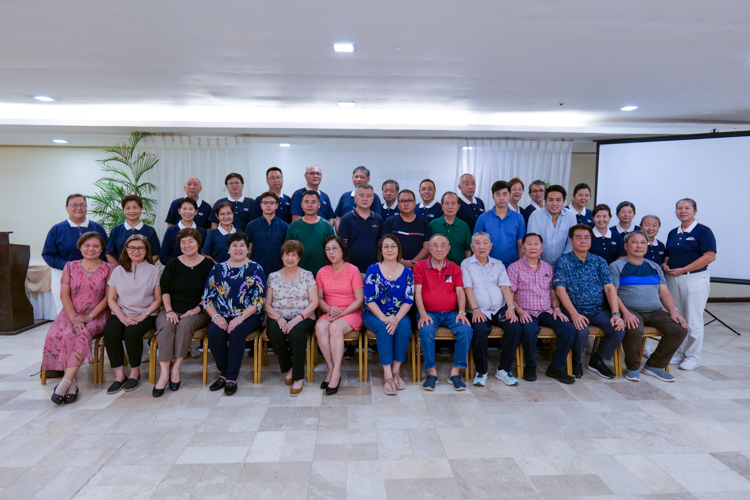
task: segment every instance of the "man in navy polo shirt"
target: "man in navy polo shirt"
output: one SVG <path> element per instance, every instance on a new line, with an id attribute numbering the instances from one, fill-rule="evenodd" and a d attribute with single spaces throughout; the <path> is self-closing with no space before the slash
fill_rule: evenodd
<path id="1" fill-rule="evenodd" d="M 591 354 L 588 369 L 604 378 L 613 379 L 615 374 L 606 366 L 603 360 L 610 360 L 625 336 L 625 328 L 619 309 L 619 303 L 606 260 L 589 252 L 593 235 L 592 229 L 583 223 L 570 228 L 569 235 L 573 251 L 558 258 L 554 274 L 553 284 L 564 310 L 577 330 L 577 334 L 572 347 L 573 359 L 573 374 L 578 378 L 583 376 L 582 368 L 583 354 L 589 335 L 589 325 L 601 328 L 605 335 L 596 351 Z M 611 315 L 603 309 L 605 292 L 611 308 Z"/>
<path id="2" fill-rule="evenodd" d="M 387 179 L 382 185 L 383 200 L 381 212 L 381 215 L 384 221 L 399 212 L 398 205 L 398 194 L 400 190 L 399 183 L 392 179 Z"/>
<path id="3" fill-rule="evenodd" d="M 217 200 L 212 211 L 210 218 L 212 225 L 212 229 L 218 228 L 219 221 L 216 215 L 215 210 L 221 202 L 228 202 L 232 205 L 234 213 L 234 226 L 238 228 L 244 228 L 251 219 L 251 212 L 254 200 L 243 195 L 244 183 L 244 179 L 240 173 L 231 173 L 225 177 L 225 186 L 229 196 Z"/>
<path id="4" fill-rule="evenodd" d="M 492 248 L 490 256 L 501 261 L 506 267 L 518 260 L 521 250 L 521 242 L 526 232 L 526 226 L 522 216 L 509 208 L 510 196 L 509 184 L 505 181 L 496 181 L 492 187 L 493 200 L 495 204 L 494 208 L 481 215 L 477 220 L 474 232 L 485 232 L 489 234 L 492 241 Z"/>
<path id="5" fill-rule="evenodd" d="M 356 208 L 345 214 L 341 220 L 338 233 L 347 243 L 350 257 L 350 263 L 356 266 L 364 274 L 369 266 L 378 262 L 378 242 L 382 236 L 383 220 L 380 215 L 374 212 L 371 208 L 374 198 L 374 188 L 368 184 L 361 184 L 356 189 Z"/>
<path id="6" fill-rule="evenodd" d="M 248 223 L 245 229 L 245 233 L 248 238 L 248 256 L 263 268 L 264 273 L 268 276 L 273 272 L 279 271 L 283 266 L 282 258 L 280 250 L 284 242 L 289 224 L 279 218 L 277 214 L 279 199 L 275 193 L 269 191 L 262 194 L 257 198 L 263 211 L 261 216 Z"/>
<path id="7" fill-rule="evenodd" d="M 185 182 L 183 186 L 186 196 L 193 199 L 198 206 L 193 222 L 207 231 L 212 228 L 209 218 L 213 212 L 211 205 L 200 197 L 200 193 L 202 190 L 202 186 L 198 177 L 189 177 Z M 172 201 L 169 208 L 168 214 L 165 220 L 168 228 L 176 224 L 182 219 L 179 213 L 182 197 Z"/>
<path id="8" fill-rule="evenodd" d="M 330 199 L 326 193 L 322 192 L 319 188 L 322 181 L 322 169 L 317 165 L 309 165 L 305 172 L 306 186 L 295 191 L 292 197 L 291 206 L 292 222 L 305 214 L 302 207 L 302 199 L 305 192 L 309 190 L 316 191 L 319 196 L 320 205 L 317 215 L 327 220 L 333 225 L 336 217 Z"/>
<path id="9" fill-rule="evenodd" d="M 432 235 L 428 221 L 414 213 L 415 195 L 411 190 L 406 189 L 399 192 L 398 199 L 400 212 L 384 222 L 382 234 L 393 234 L 397 236 L 402 247 L 402 264 L 412 269 L 418 261 L 425 259 L 429 253 L 428 241 Z"/>
<path id="10" fill-rule="evenodd" d="M 435 358 L 435 337 L 438 327 L 448 327 L 456 338 L 453 364 L 447 382 L 457 391 L 465 390 L 466 386 L 460 375 L 460 369 L 467 367 L 467 356 L 473 332 L 465 312 L 466 306 L 466 297 L 463 288 L 462 272 L 459 266 L 447 259 L 450 248 L 449 240 L 444 235 L 435 235 L 429 240 L 430 255 L 428 259 L 418 262 L 414 269 L 415 289 L 415 301 L 419 314 L 418 326 L 424 361 L 424 369 L 428 373 L 422 389 L 433 391 L 438 383 Z"/>
<path id="11" fill-rule="evenodd" d="M 471 232 L 473 233 L 477 219 L 485 212 L 485 203 L 479 198 L 474 196 L 476 189 L 476 180 L 472 174 L 466 173 L 460 177 L 460 182 L 458 186 L 460 191 L 460 206 L 457 215 L 457 217 L 467 223 Z"/>
<path id="12" fill-rule="evenodd" d="M 335 211 L 336 219 L 336 226 L 337 232 L 343 216 L 354 210 L 357 205 L 355 198 L 358 187 L 365 184 L 369 185 L 370 179 L 370 171 L 364 166 L 359 166 L 354 169 L 352 179 L 354 187 L 353 191 L 342 194 L 339 200 Z M 382 205 L 380 199 L 377 194 L 373 193 L 373 200 L 369 209 L 381 216 Z"/>
<path id="13" fill-rule="evenodd" d="M 436 188 L 434 182 L 429 179 L 425 179 L 420 183 L 419 190 L 419 194 L 422 200 L 415 210 L 415 213 L 429 222 L 439 217 L 443 214 L 441 204 L 435 200 L 436 192 Z"/>
<path id="14" fill-rule="evenodd" d="M 280 168 L 274 166 L 269 168 L 266 172 L 266 179 L 269 189 L 268 191 L 274 193 L 278 198 L 278 202 L 275 215 L 288 224 L 291 223 L 291 198 L 282 193 L 283 183 L 283 174 Z M 263 211 L 261 205 L 261 199 L 259 196 L 254 203 L 251 212 L 251 220 L 255 220 L 263 215 Z"/>

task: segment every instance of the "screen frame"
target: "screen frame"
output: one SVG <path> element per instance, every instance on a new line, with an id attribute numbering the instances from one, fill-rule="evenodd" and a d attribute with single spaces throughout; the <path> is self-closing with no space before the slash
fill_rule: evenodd
<path id="1" fill-rule="evenodd" d="M 630 143 L 655 142 L 677 141 L 686 140 L 709 139 L 739 137 L 745 137 L 750 136 L 750 131 L 737 131 L 735 132 L 712 132 L 700 134 L 694 134 L 628 138 L 616 139 L 596 140 L 596 162 L 595 177 L 596 193 L 594 199 L 594 206 L 599 203 L 597 199 L 599 192 L 598 188 L 600 147 L 602 145 Z M 710 277 L 711 282 L 719 283 L 745 285 L 750 285 L 750 280 L 726 278 L 718 278 Z"/>

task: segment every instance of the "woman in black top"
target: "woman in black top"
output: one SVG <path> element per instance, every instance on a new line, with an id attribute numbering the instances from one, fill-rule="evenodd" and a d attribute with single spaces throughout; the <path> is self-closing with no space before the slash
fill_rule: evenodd
<path id="1" fill-rule="evenodd" d="M 161 278 L 161 287 L 164 309 L 160 310 L 156 320 L 158 351 L 157 357 L 160 365 L 160 378 L 154 386 L 152 393 L 154 397 L 161 397 L 168 385 L 172 391 L 178 390 L 181 382 L 180 369 L 182 360 L 186 357 L 188 348 L 194 332 L 209 325 L 209 319 L 201 307 L 202 296 L 207 278 L 213 267 L 213 261 L 199 254 L 202 243 L 201 234 L 194 228 L 186 228 L 179 231 L 176 238 L 182 253 L 179 257 L 171 259 L 166 266 Z M 171 371 L 170 364 L 173 360 Z"/>

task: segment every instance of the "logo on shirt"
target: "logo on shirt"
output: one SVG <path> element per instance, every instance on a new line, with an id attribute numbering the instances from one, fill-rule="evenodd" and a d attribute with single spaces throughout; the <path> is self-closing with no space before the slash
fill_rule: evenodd
<path id="1" fill-rule="evenodd" d="M 452 279 L 452 275 L 448 274 L 446 274 L 445 279 L 445 283 L 453 283 Z"/>
<path id="2" fill-rule="evenodd" d="M 245 211 L 249 211 L 249 209 L 245 207 L 244 210 Z"/>
<path id="3" fill-rule="evenodd" d="M 689 237 L 684 241 L 695 241 L 695 238 L 693 237 Z"/>

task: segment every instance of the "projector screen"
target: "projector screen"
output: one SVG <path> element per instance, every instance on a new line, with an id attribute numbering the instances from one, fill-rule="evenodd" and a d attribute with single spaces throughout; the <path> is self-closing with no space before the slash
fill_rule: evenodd
<path id="1" fill-rule="evenodd" d="M 617 223 L 614 211 L 617 204 L 626 200 L 634 203 L 636 210 L 635 222 L 639 224 L 644 215 L 657 214 L 663 223 L 658 238 L 665 244 L 669 231 L 681 224 L 675 215 L 675 203 L 682 198 L 693 198 L 697 203 L 696 221 L 712 229 L 717 241 L 717 259 L 709 268 L 713 281 L 750 284 L 750 263 L 746 253 L 750 247 L 750 233 L 745 226 L 740 207 L 750 185 L 750 134 L 711 134 L 696 136 L 684 136 L 645 140 L 601 141 L 598 145 L 596 203 L 607 203 L 613 211 L 613 225 Z"/>

